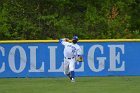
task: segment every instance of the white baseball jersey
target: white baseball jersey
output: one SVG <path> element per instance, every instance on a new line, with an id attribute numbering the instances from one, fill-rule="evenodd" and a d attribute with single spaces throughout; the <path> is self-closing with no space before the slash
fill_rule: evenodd
<path id="1" fill-rule="evenodd" d="M 79 45 L 77 44 L 72 44 L 74 43 L 65 42 L 64 40 L 61 42 L 64 46 L 64 57 L 70 58 L 75 57 L 78 55 L 82 55 L 82 51 Z"/>
<path id="2" fill-rule="evenodd" d="M 65 37 L 64 39 L 62 39 L 58 42 L 61 42 L 64 46 L 64 74 L 66 74 L 66 75 L 70 73 L 72 71 L 74 71 L 75 67 L 76 58 L 78 55 L 82 55 L 82 51 L 79 45 L 77 44 L 70 43 L 65 41 Z"/>

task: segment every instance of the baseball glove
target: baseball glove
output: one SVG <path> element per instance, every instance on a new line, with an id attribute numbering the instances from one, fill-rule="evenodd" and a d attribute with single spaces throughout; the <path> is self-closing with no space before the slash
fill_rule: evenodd
<path id="1" fill-rule="evenodd" d="M 78 56 L 76 59 L 77 62 L 83 62 L 83 57 L 82 56 Z"/>

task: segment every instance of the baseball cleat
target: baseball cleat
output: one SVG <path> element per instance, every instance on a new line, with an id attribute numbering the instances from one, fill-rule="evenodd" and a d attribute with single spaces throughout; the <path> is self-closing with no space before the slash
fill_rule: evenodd
<path id="1" fill-rule="evenodd" d="M 71 82 L 75 82 L 75 79 L 73 78 L 72 77 Z"/>

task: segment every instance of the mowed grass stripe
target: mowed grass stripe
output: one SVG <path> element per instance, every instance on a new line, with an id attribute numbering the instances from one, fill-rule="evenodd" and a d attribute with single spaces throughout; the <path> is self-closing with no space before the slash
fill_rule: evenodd
<path id="1" fill-rule="evenodd" d="M 124 76 L 122 77 L 77 77 L 75 83 L 71 83 L 69 79 L 67 78 L 0 78 L 0 93 L 139 93 L 140 91 L 140 76 Z"/>

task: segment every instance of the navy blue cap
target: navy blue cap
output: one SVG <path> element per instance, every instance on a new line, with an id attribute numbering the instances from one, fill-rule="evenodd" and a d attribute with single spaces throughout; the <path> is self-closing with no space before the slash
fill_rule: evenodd
<path id="1" fill-rule="evenodd" d="M 73 39 L 74 39 L 78 40 L 78 36 L 73 36 L 72 40 Z"/>

